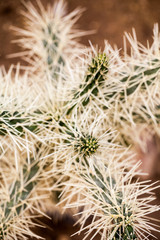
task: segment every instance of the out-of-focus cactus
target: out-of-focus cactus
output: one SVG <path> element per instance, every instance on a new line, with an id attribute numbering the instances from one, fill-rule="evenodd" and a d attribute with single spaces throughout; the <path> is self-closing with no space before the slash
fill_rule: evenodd
<path id="1" fill-rule="evenodd" d="M 140 141 L 140 132 L 148 128 L 152 132 L 153 136 L 155 133 L 159 135 L 159 90 L 160 86 L 159 81 L 160 61 L 159 56 L 159 42 L 160 40 L 158 31 L 158 27 L 159 26 L 155 25 L 154 32 L 154 39 L 153 43 L 151 47 L 146 48 L 137 42 L 136 38 L 132 38 L 130 35 L 126 34 L 127 38 L 131 45 L 131 56 L 128 56 L 126 52 L 124 55 L 124 59 L 125 63 L 124 68 L 121 73 L 117 84 L 121 84 L 121 89 L 118 94 L 114 93 L 112 94 L 116 96 L 115 101 L 114 113 L 111 119 L 118 128 L 122 135 L 122 141 L 126 142 L 128 145 L 136 143 L 142 145 L 143 151 L 146 151 L 145 146 L 145 141 Z M 147 137 L 147 130 L 146 132 L 146 139 Z M 125 129 L 128 128 L 128 131 Z"/>
<path id="2" fill-rule="evenodd" d="M 81 44 L 77 43 L 77 39 L 86 33 L 79 30 L 79 32 L 74 26 L 83 11 L 79 8 L 75 9 L 75 10 L 68 14 L 66 14 L 66 3 L 62 0 L 59 1 L 52 6 L 48 5 L 45 9 L 41 2 L 37 0 L 38 9 L 31 3 L 24 4 L 27 11 L 21 11 L 25 19 L 25 29 L 13 28 L 18 36 L 22 38 L 15 40 L 21 47 L 25 49 L 24 55 L 24 59 L 32 66 L 32 70 L 37 72 L 37 74 L 44 74 L 40 77 L 45 78 L 49 77 L 55 80 L 58 72 L 64 67 L 68 61 L 75 61 L 75 59 L 81 51 Z"/>
<path id="3" fill-rule="evenodd" d="M 1 223 L 0 234 L 0 239 L 26 239 L 26 236 L 38 237 L 29 229 L 35 225 L 31 216 L 31 212 L 33 215 L 41 214 L 40 202 L 49 196 L 45 192 L 40 189 L 45 186 L 45 177 L 43 177 L 43 173 L 45 168 L 45 163 L 42 159 L 40 162 L 40 152 L 35 154 L 31 157 L 29 152 L 25 152 L 27 153 L 21 155 L 21 162 L 17 171 L 12 163 L 13 162 L 12 158 L 9 159 L 11 167 L 10 168 L 11 177 L 9 177 L 5 169 L 5 165 L 1 166 L 0 170 L 2 171 L 1 178 L 1 186 L 0 191 L 1 195 L 0 208 Z M 37 194 L 41 192 L 41 195 Z M 3 159 L 0 160 L 3 161 Z M 43 182 L 43 184 L 40 183 Z"/>

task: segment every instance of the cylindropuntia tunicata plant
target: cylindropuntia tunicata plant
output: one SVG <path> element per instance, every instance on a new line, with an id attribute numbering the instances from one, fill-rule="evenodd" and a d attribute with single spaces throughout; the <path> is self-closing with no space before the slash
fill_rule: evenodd
<path id="1" fill-rule="evenodd" d="M 134 38 L 130 35 L 126 34 L 127 39 L 131 45 L 131 56 L 127 55 L 127 52 L 124 53 L 124 58 L 125 64 L 118 81 L 121 83 L 121 86 L 119 94 L 116 93 L 116 101 L 115 110 L 116 118 L 113 113 L 112 119 L 122 133 L 122 140 L 128 144 L 133 144 L 137 143 L 142 146 L 143 151 L 148 151 L 145 147 L 145 141 L 141 141 L 139 132 L 148 128 L 154 135 L 155 133 L 159 135 L 159 90 L 160 86 L 159 79 L 160 64 L 159 59 L 159 46 L 160 39 L 158 31 L 158 27 L 159 26 L 155 25 L 154 30 L 154 40 L 151 46 L 145 47 L 138 43 L 134 31 Z M 127 132 L 125 128 L 129 128 Z M 147 136 L 147 130 L 146 132 L 146 138 Z"/>
<path id="2" fill-rule="evenodd" d="M 154 190 L 157 186 L 154 186 L 146 182 L 132 182 L 137 173 L 138 163 L 130 171 L 126 172 L 126 168 L 119 163 L 116 158 L 113 157 L 107 160 L 109 160 L 108 164 L 104 166 L 98 166 L 98 164 L 94 165 L 94 171 L 87 168 L 88 165 L 78 166 L 70 171 L 70 179 L 65 184 L 65 188 L 62 192 L 66 195 L 63 200 L 67 203 L 65 207 L 70 208 L 77 208 L 78 210 L 76 215 L 79 216 L 78 221 L 81 225 L 81 229 L 77 232 L 75 234 L 85 231 L 85 239 L 90 236 L 90 239 L 97 239 L 95 238 L 116 240 L 121 239 L 146 239 L 146 234 L 150 235 L 154 225 L 148 221 L 147 215 L 157 210 L 157 206 L 152 205 L 151 203 L 155 198 L 154 196 L 144 195 Z M 91 223 L 86 226 L 85 223 L 91 217 Z M 82 170 L 76 171 L 78 167 Z"/>
<path id="3" fill-rule="evenodd" d="M 74 62 L 76 57 L 80 54 L 82 46 L 78 43 L 77 39 L 85 34 L 85 32 L 76 29 L 74 25 L 77 21 L 82 13 L 82 9 L 78 8 L 66 15 L 66 3 L 62 0 L 56 2 L 53 6 L 49 5 L 46 10 L 39 0 L 36 1 L 38 8 L 37 8 L 31 3 L 24 3 L 25 7 L 27 11 L 22 11 L 25 21 L 25 29 L 13 28 L 18 36 L 22 38 L 15 40 L 21 47 L 25 49 L 24 55 L 24 59 L 32 66 L 32 70 L 37 72 L 43 78 L 51 77 L 54 81 L 56 78 L 56 74 L 60 71 L 61 67 L 65 66 L 68 61 Z"/>
<path id="4" fill-rule="evenodd" d="M 13 164 L 15 160 L 15 156 L 12 154 L 9 159 L 5 159 L 8 157 L 1 156 L 1 172 L 0 177 L 1 181 L 0 194 L 1 192 L 0 209 L 0 215 L 1 219 L 0 230 L 0 239 L 26 239 L 26 236 L 39 237 L 30 230 L 36 224 L 33 222 L 35 214 L 36 215 L 42 214 L 42 201 L 44 206 L 44 201 L 48 196 L 49 191 L 47 191 L 48 186 L 47 181 L 46 172 L 49 170 L 46 170 L 46 162 L 43 158 L 44 149 L 41 147 L 38 152 L 32 152 L 31 154 L 28 148 L 28 143 L 26 140 L 26 146 L 24 151 L 20 155 L 19 169 L 17 170 Z M 9 173 L 6 169 L 9 160 L 10 161 L 9 168 Z"/>
<path id="5" fill-rule="evenodd" d="M 133 143 L 130 129 L 136 129 L 139 125 L 150 126 L 155 131 L 159 131 L 159 53 L 159 38 L 155 36 L 153 46 L 147 50 L 128 37 L 133 47 L 132 54 L 129 58 L 125 52 L 124 57 L 120 57 L 119 52 L 106 42 L 104 51 L 98 51 L 93 48 L 82 51 L 82 46 L 77 43 L 76 38 L 85 33 L 75 30 L 74 25 L 79 16 L 80 11 L 76 10 L 67 15 L 64 10 L 65 6 L 62 0 L 46 10 L 38 0 L 39 11 L 31 3 L 25 4 L 28 12 L 24 12 L 26 29 L 18 29 L 18 33 L 22 37 L 17 41 L 25 50 L 24 58 L 30 63 L 29 72 L 26 67 L 24 76 L 19 79 L 15 73 L 15 81 L 12 82 L 11 70 L 1 75 L 2 87 L 1 91 L 0 134 L 2 140 L 0 186 L 0 191 L 2 196 L 0 204 L 0 239 L 27 239 L 29 235 L 37 238 L 41 237 L 34 234 L 31 220 L 36 213 L 45 215 L 45 206 L 48 202 L 54 204 L 53 198 L 58 192 L 58 205 L 72 210 L 81 226 L 80 231 L 87 231 L 84 238 L 95 239 L 98 234 L 101 240 L 136 239 L 149 239 L 148 235 L 152 235 L 152 230 L 156 230 L 157 226 L 152 223 L 147 215 L 159 210 L 158 206 L 149 204 L 155 197 L 143 195 L 151 193 L 157 186 L 136 180 L 137 175 L 141 174 L 138 168 L 139 162 L 135 164 L 137 157 L 130 145 Z M 85 226 L 88 216 L 92 218 L 91 223 Z M 7 161 L 11 161 L 10 172 Z M 45 198 L 45 204 L 40 200 Z"/>

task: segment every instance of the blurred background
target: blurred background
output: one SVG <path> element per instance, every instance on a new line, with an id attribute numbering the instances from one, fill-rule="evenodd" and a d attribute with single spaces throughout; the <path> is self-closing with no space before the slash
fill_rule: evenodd
<path id="1" fill-rule="evenodd" d="M 141 43 L 146 44 L 147 38 L 151 43 L 152 37 L 152 31 L 154 23 L 160 23 L 160 0 L 92 0 L 65 0 L 68 4 L 68 10 L 70 11 L 79 6 L 85 9 L 85 11 L 80 19 L 79 18 L 78 24 L 81 29 L 88 30 L 96 30 L 95 34 L 84 37 L 81 42 L 88 46 L 90 39 L 93 44 L 97 44 L 102 47 L 104 43 L 104 39 L 107 39 L 112 45 L 115 44 L 120 48 L 123 46 L 123 35 L 124 31 L 132 32 L 133 26 L 136 30 L 138 38 Z M 23 22 L 22 18 L 20 14 L 20 10 L 23 9 L 23 5 L 20 0 L 0 0 L 0 65 L 4 64 L 7 68 L 11 63 L 15 63 L 19 61 L 19 59 L 6 59 L 5 55 L 9 54 L 14 53 L 20 50 L 15 44 L 11 44 L 11 42 L 14 38 L 13 34 L 9 29 L 10 25 L 15 25 L 21 27 L 23 26 Z M 41 0 L 44 5 L 48 3 L 54 3 L 54 0 Z M 34 3 L 37 1 L 35 0 L 29 0 Z M 22 1 L 27 2 L 28 0 L 24 0 Z"/>
<path id="2" fill-rule="evenodd" d="M 104 45 L 104 39 L 108 40 L 111 45 L 117 44 L 118 48 L 123 48 L 123 35 L 125 31 L 131 33 L 134 27 L 136 31 L 138 40 L 145 45 L 148 39 L 151 44 L 152 42 L 152 32 L 154 23 L 158 23 L 160 26 L 160 0 L 91 0 L 65 0 L 68 4 L 68 11 L 71 11 L 79 6 L 85 9 L 84 13 L 78 22 L 78 28 L 85 30 L 96 30 L 96 33 L 82 38 L 81 42 L 86 45 L 89 45 L 89 39 L 93 45 L 99 45 L 102 49 Z M 10 59 L 6 57 L 9 54 L 15 53 L 21 50 L 16 44 L 10 43 L 15 38 L 10 29 L 10 25 L 21 27 L 23 27 L 23 20 L 20 14 L 20 10 L 24 8 L 24 7 L 20 0 L 0 0 L 0 66 L 3 65 L 7 68 L 13 63 L 21 62 L 21 59 Z M 61 232 L 63 224 L 57 222 L 57 226 L 52 222 L 50 226 L 54 226 Z M 155 167 L 160 166 L 160 154 L 158 154 L 154 163 Z M 53 0 L 40 0 L 45 5 L 56 2 Z M 158 198 L 157 204 L 160 204 L 160 190 L 156 190 L 156 194 Z M 153 172 L 152 176 L 152 180 L 160 180 L 160 175 L 155 177 Z M 70 239 L 69 236 L 74 231 L 69 232 L 64 239 Z M 56 236 L 58 237 L 49 237 L 45 239 L 63 239 Z M 156 236 L 160 240 L 160 235 L 157 232 Z M 158 212 L 155 216 L 160 219 Z M 35 4 L 36 0 L 29 0 Z M 82 239 L 81 238 L 72 238 L 75 239 Z M 24 0 L 26 3 L 28 0 Z"/>

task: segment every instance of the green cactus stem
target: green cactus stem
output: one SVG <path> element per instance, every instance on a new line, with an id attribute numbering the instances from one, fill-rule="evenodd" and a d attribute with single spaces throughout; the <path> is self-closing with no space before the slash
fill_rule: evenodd
<path id="1" fill-rule="evenodd" d="M 134 93 L 139 86 L 143 89 L 146 90 L 146 85 L 149 86 L 156 80 L 157 75 L 154 76 L 148 79 L 145 83 L 141 81 L 142 78 L 146 76 L 150 77 L 151 75 L 158 74 L 158 73 L 160 69 L 160 65 L 157 66 L 157 63 L 160 61 L 157 59 L 154 60 L 152 60 L 152 63 L 149 70 L 148 68 L 146 71 L 146 68 L 137 66 L 134 66 L 134 71 L 132 72 L 140 72 L 135 74 L 126 76 L 120 79 L 120 82 L 125 84 L 128 83 L 126 88 L 124 90 L 124 88 L 117 94 L 119 94 L 119 100 L 124 101 L 125 97 L 125 96 L 129 96 Z M 106 98 L 109 99 L 114 97 L 117 93 L 113 91 L 113 93 L 108 95 L 106 93 Z M 137 82 L 136 80 L 137 78 Z M 149 69 L 149 66 L 148 67 Z M 124 76 L 124 73 L 123 74 Z"/>
<path id="2" fill-rule="evenodd" d="M 82 105 L 85 106 L 89 103 L 91 94 L 92 95 L 94 96 L 98 96 L 99 91 L 99 87 L 103 86 L 105 82 L 106 76 L 106 75 L 108 72 L 108 61 L 107 57 L 105 53 L 98 53 L 98 55 L 93 58 L 91 63 L 88 67 L 88 68 L 84 81 L 84 83 L 79 85 L 79 90 L 75 91 L 74 94 L 73 98 L 71 102 L 71 103 L 75 100 L 79 98 L 82 98 Z M 67 114 L 68 115 L 73 110 L 77 103 L 75 103 L 72 107 L 68 109 Z"/>
<path id="3" fill-rule="evenodd" d="M 51 115 L 47 115 L 47 116 L 45 119 L 43 116 L 44 113 L 39 110 L 37 110 L 31 115 L 32 114 L 29 115 L 16 111 L 12 113 L 7 110 L 0 112 L 0 135 L 3 136 L 8 135 L 8 130 L 11 134 L 16 135 L 23 137 L 25 133 L 25 129 L 29 130 L 29 131 L 34 133 L 38 133 L 41 124 L 47 128 L 48 124 L 53 120 L 53 117 Z"/>
<path id="4" fill-rule="evenodd" d="M 53 32 L 52 27 L 52 23 L 50 23 L 45 30 L 43 27 L 42 31 L 44 35 L 44 39 L 42 39 L 42 44 L 46 52 L 46 62 L 48 66 L 48 68 L 53 76 L 54 77 L 56 73 L 60 71 L 60 67 L 61 65 L 64 66 L 65 64 L 65 62 L 62 56 L 58 51 L 59 46 L 60 42 L 60 38 L 58 36 L 58 32 L 56 33 Z"/>
<path id="5" fill-rule="evenodd" d="M 155 63 L 159 62 L 156 58 L 152 63 L 153 68 L 147 70 L 143 68 L 137 67 L 136 66 L 134 67 L 137 72 L 137 70 L 141 73 L 136 74 L 132 76 L 128 76 L 121 79 L 121 82 L 128 82 L 128 86 L 126 90 L 126 92 L 127 96 L 128 96 L 134 93 L 140 84 L 142 85 L 141 86 L 141 88 L 145 90 L 146 88 L 145 83 L 148 86 L 152 84 L 156 78 L 158 76 L 155 76 L 151 78 L 144 83 L 138 82 L 134 80 L 138 79 L 142 79 L 145 76 L 150 76 L 154 74 L 158 73 L 159 69 L 160 71 L 160 66 L 156 67 L 154 67 Z M 125 94 L 124 90 L 120 93 L 123 97 Z"/>
<path id="6" fill-rule="evenodd" d="M 0 208 L 3 212 L 3 218 L 1 215 L 1 218 L 0 239 L 4 239 L 2 238 L 6 235 L 7 227 L 8 229 L 7 223 L 9 223 L 15 216 L 20 215 L 27 207 L 27 203 L 26 205 L 27 200 L 33 189 L 36 184 L 36 180 L 35 177 L 37 173 L 39 170 L 38 162 L 34 162 L 34 159 L 30 159 L 32 165 L 24 164 L 23 169 L 23 188 L 22 188 L 20 180 L 15 181 L 14 185 L 11 186 L 10 197 L 9 201 L 8 201 L 4 204 L 3 202 L 0 206 Z"/>
<path id="7" fill-rule="evenodd" d="M 115 199 L 112 198 L 111 193 L 107 188 L 106 182 L 107 180 L 108 186 L 112 186 L 113 190 L 116 186 L 116 180 L 112 177 L 107 177 L 107 175 L 105 180 L 104 177 L 101 173 L 99 169 L 95 166 L 94 168 L 96 174 L 90 173 L 90 177 L 101 190 L 101 194 L 103 197 L 106 203 L 106 208 L 111 210 L 110 211 L 110 215 L 113 215 L 113 221 L 116 226 L 120 226 L 115 232 L 113 239 L 114 240 L 119 240 L 121 235 L 122 237 L 123 235 L 123 239 L 128 240 L 128 239 L 135 240 L 137 239 L 133 228 L 131 224 L 128 220 L 132 215 L 132 213 L 129 207 L 123 203 L 123 194 L 121 191 L 117 191 L 116 198 L 116 202 L 117 204 L 114 203 Z M 64 140 L 67 144 L 72 145 L 74 144 L 74 148 L 76 152 L 80 152 L 78 153 L 83 156 L 82 157 L 81 162 L 78 156 L 75 161 L 80 164 L 82 165 L 80 166 L 86 168 L 86 165 L 89 169 L 90 165 L 87 157 L 89 157 L 93 154 L 95 153 L 99 146 L 98 141 L 96 138 L 90 135 L 84 135 L 81 137 L 69 128 L 69 126 L 64 121 L 60 120 L 58 124 L 62 127 L 60 129 L 61 133 L 67 134 L 68 136 L 67 140 Z M 93 198 L 97 199 L 97 192 L 96 191 Z M 85 174 L 81 173 L 81 177 L 85 179 Z M 121 212 L 123 217 L 119 216 L 119 212 Z M 124 221 L 125 223 L 125 228 L 121 227 L 124 226 Z M 104 214 L 106 214 L 105 211 L 105 206 L 104 209 Z M 111 206 L 108 208 L 107 204 Z"/>
<path id="8" fill-rule="evenodd" d="M 113 190 L 116 186 L 116 180 L 112 177 L 107 177 L 107 175 L 105 180 L 99 169 L 96 166 L 95 169 L 96 174 L 90 173 L 90 177 L 101 190 L 101 194 L 103 197 L 106 203 L 106 208 L 104 205 L 104 214 L 106 214 L 105 209 L 105 208 L 110 209 L 110 215 L 113 216 L 113 221 L 116 226 L 120 226 L 115 232 L 114 236 L 111 240 L 121 240 L 119 239 L 128 240 L 134 240 L 138 239 L 135 234 L 135 232 L 131 224 L 128 220 L 132 215 L 132 213 L 129 207 L 123 203 L 123 194 L 121 191 L 117 191 L 116 198 L 116 205 L 115 203 L 115 199 L 112 198 L 111 193 L 107 188 L 106 181 L 110 187 L 111 185 Z M 97 198 L 98 193 L 94 192 L 96 193 L 93 196 L 96 200 Z M 120 211 L 122 216 L 118 216 Z M 123 226 L 125 222 L 125 227 L 122 227 Z M 112 230 L 114 231 L 116 227 Z M 83 177 L 85 178 L 85 174 Z M 110 205 L 110 207 L 107 206 Z"/>
<path id="9" fill-rule="evenodd" d="M 32 132 L 35 132 L 37 130 L 38 126 L 36 123 L 34 124 L 29 123 L 29 121 L 27 117 L 23 116 L 23 113 L 19 113 L 18 111 L 11 113 L 8 111 L 2 111 L 0 114 L 0 135 L 4 136 L 5 135 L 7 134 L 7 127 L 12 134 L 24 135 L 24 130 L 25 128 Z"/>

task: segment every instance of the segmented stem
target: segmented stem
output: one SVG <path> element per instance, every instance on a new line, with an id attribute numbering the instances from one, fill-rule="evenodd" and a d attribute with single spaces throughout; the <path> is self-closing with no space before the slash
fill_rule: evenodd
<path id="1" fill-rule="evenodd" d="M 0 135 L 6 135 L 10 130 L 10 133 L 15 134 L 22 135 L 20 136 L 24 135 L 24 130 L 25 128 L 32 132 L 34 132 L 38 129 L 38 125 L 35 123 L 33 123 L 33 124 L 29 122 L 29 116 L 27 117 L 23 114 L 16 111 L 12 113 L 11 113 L 8 111 L 2 111 L 0 114 Z"/>
<path id="2" fill-rule="evenodd" d="M 116 230 L 114 235 L 113 240 L 118 240 L 121 235 L 125 240 L 129 239 L 134 240 L 132 239 L 137 239 L 133 228 L 131 224 L 128 220 L 131 218 L 132 214 L 130 207 L 123 203 L 123 193 L 120 191 L 116 193 L 116 204 L 114 199 L 112 198 L 111 193 L 108 189 L 106 184 L 106 180 L 109 187 L 111 185 L 114 190 L 117 184 L 115 178 L 107 176 L 105 180 L 97 166 L 93 163 L 95 175 L 93 169 L 89 174 L 90 178 L 94 181 L 98 188 L 102 189 L 101 193 L 106 203 L 106 208 L 111 210 L 109 214 L 113 216 L 113 220 L 115 227 L 113 230 L 119 225 L 118 229 Z M 89 172 L 90 165 L 88 159 L 92 154 L 96 154 L 96 152 L 99 146 L 98 140 L 94 137 L 90 135 L 86 135 L 80 136 L 77 132 L 77 136 L 75 127 L 74 130 L 68 126 L 62 119 L 59 123 L 61 127 L 60 130 L 62 134 L 68 135 L 68 139 L 63 141 L 70 145 L 74 146 L 74 150 L 79 153 L 82 157 L 80 162 L 79 156 L 74 160 L 79 164 L 82 169 L 87 167 Z M 85 174 L 81 173 L 81 177 L 85 180 Z M 97 194 L 100 194 L 95 191 L 94 196 L 96 200 Z M 104 208 L 104 215 L 105 213 L 105 206 Z M 119 214 L 121 211 L 121 217 Z M 125 225 L 125 228 L 121 227 L 123 226 Z M 75 164 L 73 161 L 73 165 Z"/>
<path id="3" fill-rule="evenodd" d="M 34 159 L 30 159 L 31 163 L 31 164 L 26 163 L 23 167 L 23 171 L 22 175 L 23 181 L 21 178 L 14 183 L 10 188 L 10 194 L 9 199 L 6 203 L 2 203 L 0 206 L 1 212 L 4 214 L 1 214 L 0 236 L 0 239 L 4 240 L 3 239 L 3 237 L 8 234 L 7 233 L 8 229 L 12 223 L 12 219 L 17 216 L 21 214 L 27 207 L 27 200 L 32 191 L 37 183 L 37 179 L 35 178 L 39 170 L 39 167 L 38 162 L 35 162 Z"/>
<path id="4" fill-rule="evenodd" d="M 109 211 L 111 216 L 113 216 L 113 222 L 115 226 L 113 229 L 113 233 L 115 231 L 113 239 L 114 240 L 124 239 L 125 240 L 132 240 L 137 239 L 135 232 L 129 220 L 132 216 L 132 211 L 131 211 L 129 206 L 123 203 L 123 194 L 121 191 L 117 191 L 116 194 L 116 199 L 113 199 L 112 194 L 111 196 L 111 191 L 109 191 L 107 186 L 111 186 L 112 189 L 115 189 L 116 185 L 117 184 L 115 179 L 114 178 L 110 176 L 106 176 L 105 180 L 104 177 L 101 173 L 99 169 L 95 166 L 95 170 L 96 174 L 89 173 L 90 177 L 93 181 L 94 181 L 98 188 L 102 189 L 101 193 L 106 203 L 106 208 L 104 205 L 104 216 L 106 213 L 105 208 L 110 209 Z M 99 192 L 97 193 L 95 192 L 94 198 L 97 199 L 97 194 L 99 194 Z M 115 232 L 116 227 L 119 226 L 117 230 Z M 125 224 L 125 227 L 121 227 L 124 226 Z M 107 185 L 106 184 L 107 181 Z"/>
<path id="5" fill-rule="evenodd" d="M 84 83 L 79 85 L 79 89 L 74 92 L 73 99 L 72 99 L 70 104 L 73 106 L 67 110 L 67 116 L 72 111 L 77 104 L 76 102 L 74 105 L 74 101 L 78 99 L 81 99 L 81 103 L 84 107 L 85 106 L 89 103 L 92 96 L 98 96 L 99 90 L 99 88 L 103 86 L 105 82 L 106 78 L 106 74 L 108 73 L 108 61 L 107 57 L 105 53 L 98 53 L 92 60 L 91 64 L 89 64 L 88 68 L 84 81 Z"/>
<path id="6" fill-rule="evenodd" d="M 46 62 L 53 78 L 54 77 L 56 76 L 56 73 L 60 72 L 60 66 L 63 65 L 63 66 L 65 65 L 65 61 L 60 53 L 58 49 L 59 47 L 60 42 L 61 40 L 59 36 L 58 38 L 58 32 L 55 33 L 52 28 L 54 28 L 54 24 L 52 23 L 49 24 L 45 27 L 47 28 L 42 28 L 42 31 L 44 35 L 44 39 L 42 39 L 42 43 L 44 48 L 46 52 Z"/>

